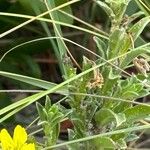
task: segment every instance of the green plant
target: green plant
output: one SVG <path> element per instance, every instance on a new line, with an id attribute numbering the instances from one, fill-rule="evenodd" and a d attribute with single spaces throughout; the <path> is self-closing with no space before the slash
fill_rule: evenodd
<path id="1" fill-rule="evenodd" d="M 113 150 L 118 149 L 127 149 L 127 143 L 136 140 L 138 137 L 135 131 L 150 128 L 150 125 L 142 125 L 146 118 L 150 118 L 150 105 L 146 103 L 135 102 L 138 98 L 142 98 L 150 94 L 150 80 L 149 73 L 150 67 L 147 59 L 150 52 L 150 43 L 144 43 L 141 45 L 135 44 L 136 40 L 139 40 L 140 35 L 150 20 L 150 16 L 148 14 L 145 18 L 144 13 L 138 12 L 130 16 L 126 16 L 126 10 L 130 0 L 106 0 L 103 2 L 99 0 L 95 0 L 94 3 L 104 10 L 109 17 L 110 26 L 109 31 L 109 37 L 107 33 L 99 36 L 95 35 L 93 39 L 97 47 L 97 54 L 82 46 L 62 37 L 62 32 L 60 26 L 56 26 L 55 23 L 58 23 L 58 17 L 56 12 L 49 14 L 52 19 L 56 37 L 51 37 L 30 41 L 18 46 L 19 47 L 42 40 L 49 39 L 56 39 L 59 49 L 58 58 L 64 59 L 62 70 L 64 82 L 57 84 L 52 83 L 25 76 L 0 71 L 0 75 L 1 75 L 33 85 L 42 88 L 46 89 L 46 91 L 42 91 L 19 101 L 0 110 L 0 115 L 5 115 L 0 120 L 1 123 L 15 113 L 41 98 L 51 93 L 59 93 L 65 96 L 65 98 L 59 101 L 65 100 L 69 104 L 70 108 L 63 107 L 59 102 L 55 104 L 51 104 L 51 100 L 46 96 L 45 106 L 43 106 L 37 102 L 37 108 L 39 116 L 39 125 L 41 125 L 44 133 L 45 141 L 44 145 L 39 148 L 42 149 L 51 149 L 66 145 L 69 150 L 77 150 L 81 149 L 88 150 L 98 150 L 109 149 Z M 84 56 L 82 62 L 81 73 L 77 74 L 77 68 L 75 68 L 71 60 L 67 55 L 65 41 L 75 44 L 81 48 L 96 56 L 97 60 L 91 60 Z M 69 142 L 65 142 L 57 145 L 57 141 L 60 133 L 60 123 L 66 119 L 68 119 L 73 123 L 73 128 L 68 130 L 68 136 Z M 134 66 L 139 72 L 130 74 L 127 69 Z M 48 10 L 54 7 L 54 2 L 50 3 L 45 2 Z M 136 18 L 139 20 L 135 22 Z"/>

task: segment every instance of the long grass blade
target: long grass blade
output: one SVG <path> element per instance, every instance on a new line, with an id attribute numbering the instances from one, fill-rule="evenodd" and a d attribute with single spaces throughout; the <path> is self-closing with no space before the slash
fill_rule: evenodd
<path id="1" fill-rule="evenodd" d="M 42 21 L 50 23 L 55 22 L 53 23 L 68 27 L 82 31 L 96 36 L 103 38 L 107 40 L 108 40 L 108 35 L 104 35 L 99 33 L 100 32 L 97 32 L 84 28 L 73 25 L 66 23 L 54 20 L 53 21 L 50 19 L 39 17 L 41 18 L 36 18 L 36 20 Z M 25 15 L 21 14 L 9 13 L 0 12 L 0 15 L 5 16 L 17 17 L 22 18 L 31 19 L 36 16 Z"/>
<path id="2" fill-rule="evenodd" d="M 0 38 L 1 38 L 11 33 L 24 26 L 36 20 L 36 19 L 41 17 L 49 13 L 50 12 L 54 11 L 69 5 L 74 3 L 78 1 L 81 1 L 79 0 L 73 0 L 69 2 L 61 5 L 52 9 L 41 14 L 30 19 L 31 20 L 26 21 L 15 27 L 1 34 L 0 33 Z"/>

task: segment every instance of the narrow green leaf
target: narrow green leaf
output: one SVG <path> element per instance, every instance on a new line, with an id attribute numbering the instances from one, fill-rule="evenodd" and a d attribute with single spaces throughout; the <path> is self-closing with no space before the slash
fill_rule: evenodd
<path id="1" fill-rule="evenodd" d="M 48 112 L 51 106 L 51 101 L 49 97 L 50 96 L 46 96 L 45 107 L 46 111 Z"/>
<path id="2" fill-rule="evenodd" d="M 41 14 L 43 11 L 43 10 L 46 11 L 46 9 L 44 3 L 39 4 L 38 6 L 37 1 L 38 0 L 31 0 L 30 2 L 35 13 L 37 15 Z M 47 23 L 43 21 L 40 21 L 41 25 L 45 31 L 48 37 L 51 37 L 52 36 Z M 51 43 L 54 50 L 54 52 L 57 58 L 59 57 L 57 56 L 58 54 L 58 49 L 55 41 L 53 40 L 55 39 L 49 39 L 50 43 Z M 36 6 L 35 4 L 36 2 Z"/>
<path id="3" fill-rule="evenodd" d="M 66 68 L 63 62 L 65 56 L 67 56 L 67 47 L 63 39 L 56 39 L 58 46 L 58 50 L 57 54 L 60 68 L 62 75 L 66 75 Z M 58 37 L 62 37 L 63 34 L 62 33 L 61 26 L 59 24 L 55 24 L 55 22 L 53 22 L 53 26 L 55 34 Z M 54 0 L 48 0 L 43 2 L 45 2 L 46 9 L 47 8 L 49 10 L 50 10 L 56 7 L 56 1 Z M 58 11 L 53 11 L 55 12 L 49 12 L 49 15 L 52 21 L 54 20 L 55 21 L 59 21 L 59 18 Z"/>
<path id="4" fill-rule="evenodd" d="M 6 77 L 17 80 L 22 82 L 27 83 L 34 86 L 45 89 L 49 89 L 55 87 L 57 84 L 42 80 L 26 76 L 20 75 L 13 73 L 6 72 L 2 71 L 0 71 L 0 75 Z M 58 90 L 57 93 L 65 94 L 67 93 L 67 89 L 63 88 L 61 89 L 63 90 Z"/>
<path id="5" fill-rule="evenodd" d="M 41 121 L 47 121 L 48 116 L 46 111 L 44 107 L 39 103 L 37 101 L 36 106 L 37 110 Z"/>
<path id="6" fill-rule="evenodd" d="M 98 54 L 102 57 L 106 59 L 107 58 L 106 53 L 107 48 L 105 43 L 99 38 L 95 36 L 94 35 L 93 39 L 95 42 L 98 49 Z"/>
<path id="7" fill-rule="evenodd" d="M 134 0 L 142 11 L 144 12 L 146 16 L 149 16 L 150 14 L 150 4 L 149 0 Z"/>
<path id="8" fill-rule="evenodd" d="M 15 114 L 19 111 L 28 106 L 39 99 L 46 95 L 48 95 L 44 92 L 40 92 L 42 93 L 38 93 L 23 99 L 12 104 L 7 106 L 7 107 L 2 108 L 4 109 L 0 109 L 0 116 L 6 113 L 7 113 L 5 116 L 0 118 L 0 123 L 1 123 L 10 117 Z"/>

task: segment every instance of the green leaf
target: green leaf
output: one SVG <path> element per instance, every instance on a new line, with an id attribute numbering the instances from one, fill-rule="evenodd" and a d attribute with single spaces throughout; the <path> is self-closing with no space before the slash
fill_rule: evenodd
<path id="1" fill-rule="evenodd" d="M 31 5 L 33 2 L 34 1 L 36 0 L 19 0 L 18 1 L 20 5 L 21 7 L 22 5 L 22 10 L 23 8 L 24 12 L 31 15 L 32 14 L 34 14 L 34 12 Z M 36 5 L 41 6 L 43 6 L 43 3 L 42 2 L 38 0 L 39 1 L 36 1 Z"/>
<path id="2" fill-rule="evenodd" d="M 131 1 L 129 0 L 117 0 L 119 1 L 111 0 L 106 0 L 106 1 L 109 5 L 110 7 L 113 11 L 115 15 L 115 20 L 116 24 L 115 25 L 117 24 L 119 26 L 122 20 L 123 16 L 125 12 L 129 2 Z"/>
<path id="3" fill-rule="evenodd" d="M 32 15 L 30 14 L 34 14 L 34 10 L 31 8 L 35 7 L 33 6 L 36 2 L 36 7 L 40 9 L 39 10 L 42 12 L 45 12 L 46 10 L 46 8 L 43 2 L 39 0 L 18 0 L 23 9 L 26 13 Z M 68 16 L 61 13 L 57 11 L 58 17 L 60 19 L 56 20 L 59 21 L 70 24 L 73 24 L 73 19 L 69 17 Z M 55 0 L 55 7 L 56 7 L 63 4 L 68 2 L 68 0 Z M 69 14 L 72 14 L 72 11 L 70 6 L 66 6 L 66 7 L 60 9 L 62 10 Z"/>
<path id="4" fill-rule="evenodd" d="M 114 74 L 113 69 L 111 66 L 106 66 L 104 67 L 103 68 L 102 73 L 104 80 L 104 85 L 102 86 L 102 90 L 101 91 L 102 95 L 109 95 L 107 94 L 113 91 L 114 84 L 115 85 L 116 85 L 118 80 L 120 77 L 118 74 Z M 105 102 L 108 103 L 106 102 L 110 103 L 110 101 Z"/>
<path id="5" fill-rule="evenodd" d="M 103 41 L 99 38 L 95 36 L 94 35 L 93 39 L 95 42 L 98 49 L 98 54 L 102 57 L 106 59 L 107 58 L 106 53 L 107 48 L 106 50 L 106 44 L 103 42 L 105 41 Z"/>
<path id="6" fill-rule="evenodd" d="M 58 60 L 60 68 L 62 75 L 66 75 L 66 67 L 64 63 L 61 62 L 64 62 L 65 56 L 67 56 L 67 51 L 68 49 L 63 39 L 59 38 L 61 39 L 56 39 L 58 47 L 58 50 L 56 56 L 58 56 L 57 60 Z M 62 30 L 60 25 L 53 22 L 53 25 L 55 36 L 60 37 L 64 36 L 63 35 Z M 48 9 L 50 10 L 56 7 L 56 0 L 48 0 L 43 2 L 45 3 L 45 4 L 47 8 Z M 52 11 L 54 12 L 49 12 L 49 16 L 50 16 L 52 21 L 59 21 L 59 16 L 58 11 Z M 65 1 L 61 1 L 59 2 L 63 2 Z"/>
<path id="7" fill-rule="evenodd" d="M 143 48 L 141 48 L 131 49 L 131 51 L 129 53 L 128 52 L 126 56 L 120 65 L 120 68 L 125 69 L 128 65 L 129 64 L 132 62 L 134 58 L 139 56 L 140 55 L 146 53 L 150 53 L 150 49 L 147 47 Z"/>
<path id="8" fill-rule="evenodd" d="M 49 97 L 50 96 L 46 96 L 45 107 L 46 111 L 48 112 L 51 106 L 51 101 Z"/>
<path id="9" fill-rule="evenodd" d="M 1 75 L 5 77 L 6 77 L 20 81 L 27 83 L 31 85 L 45 89 L 49 89 L 55 87 L 57 84 L 42 80 L 30 77 L 17 74 L 7 72 L 1 71 L 0 70 L 0 75 Z M 62 91 L 61 89 L 56 92 L 63 94 L 66 94 L 67 92 L 66 88 L 62 88 Z"/>
<path id="10" fill-rule="evenodd" d="M 96 150 L 101 150 L 106 148 L 115 149 L 116 149 L 116 144 L 115 143 L 111 138 L 107 137 L 98 137 L 100 138 L 96 138 L 92 140 L 91 141 L 93 145 L 94 145 Z"/>
<path id="11" fill-rule="evenodd" d="M 76 75 L 76 68 L 74 68 L 71 60 L 70 57 L 66 56 L 65 60 L 66 58 L 65 62 L 66 70 L 66 75 L 65 75 L 62 77 L 66 80 Z"/>
<path id="12" fill-rule="evenodd" d="M 93 66 L 92 60 L 88 59 L 87 57 L 83 56 L 82 69 L 84 71 L 88 69 L 93 67 L 92 64 Z M 84 76 L 84 79 L 88 81 L 89 79 L 90 81 L 91 76 L 92 78 L 93 72 L 91 72 L 87 74 Z"/>
<path id="13" fill-rule="evenodd" d="M 131 45 L 131 41 L 129 35 L 127 34 L 125 29 L 123 28 L 118 29 L 114 30 L 114 31 L 110 36 L 110 38 L 108 50 L 108 58 L 112 58 L 118 56 L 116 55 L 120 55 L 126 52 L 130 46 Z"/>
<path id="14" fill-rule="evenodd" d="M 37 110 L 41 121 L 47 121 L 48 116 L 46 111 L 44 107 L 39 103 L 37 101 L 36 106 Z"/>
<path id="15" fill-rule="evenodd" d="M 120 134 L 115 134 L 110 137 L 114 140 L 113 141 L 117 142 L 118 140 L 123 139 L 127 136 L 126 135 L 125 133 L 118 133 Z"/>
<path id="16" fill-rule="evenodd" d="M 53 128 L 51 140 L 52 140 L 52 145 L 55 145 L 58 139 L 58 138 L 60 131 L 60 124 L 56 124 L 58 125 L 54 125 L 56 126 Z M 48 138 L 49 138 L 49 137 L 48 136 Z"/>
<path id="17" fill-rule="evenodd" d="M 150 14 L 150 1 L 149 0 L 145 0 L 139 1 L 141 0 L 135 0 L 135 1 L 139 7 L 145 14 L 147 16 L 149 16 Z"/>
<path id="18" fill-rule="evenodd" d="M 129 16 L 129 22 L 132 22 L 134 21 L 140 17 L 144 15 L 144 12 L 141 11 L 139 11 L 132 14 L 131 16 Z M 133 7 L 133 6 L 132 6 Z M 132 9 L 133 9 L 133 8 Z"/>
<path id="19" fill-rule="evenodd" d="M 95 1 L 98 5 L 99 6 L 106 12 L 109 17 L 114 18 L 115 16 L 115 15 L 112 9 L 105 3 L 98 0 Z"/>
<path id="20" fill-rule="evenodd" d="M 103 126 L 112 122 L 113 121 L 115 121 L 116 125 L 116 127 L 120 126 L 122 123 L 126 121 L 125 115 L 120 113 L 121 114 L 115 114 L 112 110 L 103 108 L 101 109 L 100 110 L 96 112 L 95 116 L 95 120 L 98 124 Z"/>
<path id="21" fill-rule="evenodd" d="M 150 16 L 143 18 L 131 27 L 128 32 L 130 33 L 133 39 L 134 42 L 136 39 L 137 39 L 144 29 L 146 25 L 150 22 Z"/>
<path id="22" fill-rule="evenodd" d="M 122 123 L 126 121 L 126 117 L 124 113 L 119 113 L 115 115 L 115 117 L 117 125 L 116 124 L 117 127 L 121 125 Z"/>
<path id="23" fill-rule="evenodd" d="M 143 88 L 143 84 L 139 82 L 139 81 L 135 75 L 131 76 L 132 77 L 125 79 L 127 80 L 120 80 L 118 83 L 118 85 L 115 91 L 113 96 L 116 97 L 120 97 L 125 99 L 132 100 L 142 97 L 149 93 L 148 90 Z"/>
<path id="24" fill-rule="evenodd" d="M 80 143 L 74 143 L 76 144 L 71 144 L 67 145 L 68 149 L 71 150 L 79 150 L 80 148 Z M 75 134 L 74 130 L 70 129 L 68 129 L 68 135 L 69 141 L 76 139 L 75 138 Z"/>
<path id="25" fill-rule="evenodd" d="M 70 24 L 73 24 L 73 19 L 70 17 L 59 12 L 57 12 L 58 14 L 59 20 L 58 21 Z M 70 6 L 69 5 L 63 8 L 60 9 L 67 13 L 71 15 L 72 15 L 72 10 Z M 55 0 L 55 5 L 58 6 L 68 2 L 70 0 Z"/>
<path id="26" fill-rule="evenodd" d="M 62 120 L 64 116 L 60 111 L 57 105 L 53 104 L 55 105 L 52 105 L 48 112 L 48 121 L 51 122 L 51 126 L 53 127 L 57 124 L 59 124 L 61 120 Z"/>
<path id="27" fill-rule="evenodd" d="M 118 146 L 118 149 L 126 149 L 127 148 L 126 141 L 125 140 L 121 138 L 122 139 L 120 139 L 116 141 Z"/>
<path id="28" fill-rule="evenodd" d="M 130 16 L 135 14 L 137 11 L 138 10 L 138 6 L 136 5 L 135 1 L 131 0 L 131 1 L 128 6 L 126 12 L 126 13 L 130 18 Z"/>
<path id="29" fill-rule="evenodd" d="M 126 117 L 128 123 L 129 122 L 133 122 L 138 120 L 143 119 L 149 116 L 150 116 L 150 106 L 137 105 L 139 106 L 135 106 L 131 108 L 125 110 L 124 113 Z"/>
<path id="30" fill-rule="evenodd" d="M 5 107 L 6 108 L 0 109 L 0 114 L 1 118 L 0 119 L 0 123 L 2 123 L 2 122 L 18 112 L 19 111 L 28 106 L 42 97 L 48 94 L 45 93 L 45 91 L 43 92 L 34 94 L 34 95 L 28 97 L 14 103 Z M 5 115 L 3 118 L 2 115 L 5 114 Z"/>

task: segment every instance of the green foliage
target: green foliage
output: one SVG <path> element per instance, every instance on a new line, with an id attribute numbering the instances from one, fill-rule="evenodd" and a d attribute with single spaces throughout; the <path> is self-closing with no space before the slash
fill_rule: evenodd
<path id="1" fill-rule="evenodd" d="M 55 87 L 57 84 L 53 83 L 43 80 L 42 80 L 35 78 L 30 77 L 16 74 L 2 71 L 0 71 L 0 75 L 5 77 L 19 81 L 35 86 L 39 88 L 48 89 Z M 67 90 L 64 88 L 63 87 L 61 91 L 61 89 L 57 91 L 56 92 L 56 93 L 60 93 L 64 95 L 67 93 Z"/>
<path id="2" fill-rule="evenodd" d="M 46 89 L 46 91 L 42 91 L 5 107 L 0 110 L 0 123 L 1 123 L 16 113 L 34 102 L 36 102 L 36 107 L 38 112 L 39 120 L 38 125 L 42 127 L 44 143 L 39 146 L 48 149 L 52 149 L 58 146 L 56 144 L 59 138 L 61 122 L 65 120 L 71 121 L 73 128 L 68 130 L 68 140 L 67 148 L 70 150 L 104 150 L 127 149 L 128 142 L 135 140 L 139 137 L 133 131 L 150 128 L 149 125 L 143 127 L 139 126 L 141 120 L 145 120 L 150 117 L 150 105 L 148 104 L 135 102 L 137 99 L 142 98 L 150 94 L 150 90 L 149 86 L 150 80 L 149 73 L 150 67 L 137 61 L 138 64 L 132 63 L 137 57 L 142 58 L 145 62 L 149 61 L 150 43 L 142 42 L 142 44 L 136 45 L 135 43 L 141 38 L 140 35 L 143 31 L 149 22 L 150 18 L 148 10 L 146 8 L 146 17 L 142 15 L 145 13 L 138 12 L 129 16 L 126 16 L 126 11 L 130 1 L 131 0 L 104 0 L 106 1 L 95 0 L 94 4 L 99 5 L 98 9 L 103 9 L 109 17 L 110 25 L 107 31 L 109 32 L 108 37 L 104 39 L 94 36 L 94 43 L 97 49 L 95 55 L 99 58 L 92 60 L 84 56 L 83 59 L 80 74 L 71 59 L 67 54 L 68 50 L 67 46 L 62 37 L 63 35 L 63 30 L 61 26 L 54 21 L 72 24 L 74 19 L 66 17 L 57 10 L 53 12 L 49 11 L 49 15 L 46 16 L 46 20 L 50 18 L 53 22 L 53 27 L 54 33 L 58 38 L 50 43 L 55 50 L 55 52 L 64 82 L 57 84 L 46 81 L 28 76 L 22 75 L 15 73 L 11 73 L 4 71 L 0 71 L 0 75 L 6 77 L 29 84 L 38 88 Z M 37 1 L 21 0 L 17 2 L 30 14 L 39 14 L 42 12 L 55 8 L 55 7 L 69 3 L 69 0 L 52 0 L 38 1 L 36 6 L 32 5 Z M 22 65 L 24 69 L 29 69 L 36 77 L 40 78 L 41 72 L 38 65 L 30 56 L 23 54 L 21 59 L 26 63 Z M 59 93 L 64 97 L 60 101 L 64 100 L 70 107 L 66 108 L 59 102 L 53 104 L 47 95 L 51 93 Z M 52 36 L 46 23 L 42 23 L 42 27 L 43 27 L 48 36 Z M 68 5 L 61 9 L 65 12 L 72 15 L 71 7 Z M 133 72 L 129 74 L 126 69 L 131 67 L 137 68 L 138 73 Z M 46 96 L 45 104 L 44 106 L 40 103 L 35 101 L 45 96 Z M 147 77 L 141 73 L 139 69 L 145 69 Z M 83 48 L 80 44 L 75 44 L 78 46 Z M 5 67 L 1 62 L 1 68 Z M 142 4 L 142 9 L 145 9 L 144 5 Z M 0 98 L 5 98 L 2 94 Z"/>
<path id="3" fill-rule="evenodd" d="M 122 123 L 126 121 L 126 118 L 124 114 L 123 113 L 117 114 L 115 114 L 112 110 L 104 108 L 100 109 L 100 110 L 96 112 L 95 117 L 95 121 L 96 121 L 98 125 L 103 126 L 104 126 L 112 122 L 113 120 L 116 125 L 116 127 L 120 126 Z"/>
<path id="4" fill-rule="evenodd" d="M 55 105 L 51 105 L 51 101 L 50 101 L 49 97 L 47 97 L 45 103 L 45 107 L 43 106 L 39 103 L 36 104 L 38 112 L 40 119 L 39 125 L 42 125 L 46 140 L 45 142 L 46 146 L 50 146 L 56 144 L 59 134 L 60 130 L 60 123 L 64 116 L 59 110 L 59 107 L 58 106 L 54 104 Z"/>
<path id="5" fill-rule="evenodd" d="M 140 9 L 144 12 L 146 16 L 149 16 L 150 14 L 150 10 L 149 7 L 150 9 L 150 4 L 149 0 L 145 0 L 141 1 L 139 0 L 135 0 L 135 1 L 138 5 Z"/>
<path id="6" fill-rule="evenodd" d="M 117 148 L 114 142 L 111 138 L 107 137 L 102 137 L 94 139 L 91 141 L 94 146 L 95 147 L 91 147 L 92 149 L 93 150 L 95 149 L 98 150 L 113 149 L 116 149 Z"/>
<path id="7" fill-rule="evenodd" d="M 127 120 L 127 122 L 131 123 L 132 122 L 145 118 L 145 117 L 150 115 L 150 110 L 149 106 L 142 106 L 138 105 L 140 106 L 135 106 L 131 108 L 126 109 L 124 112 L 126 116 Z"/>

